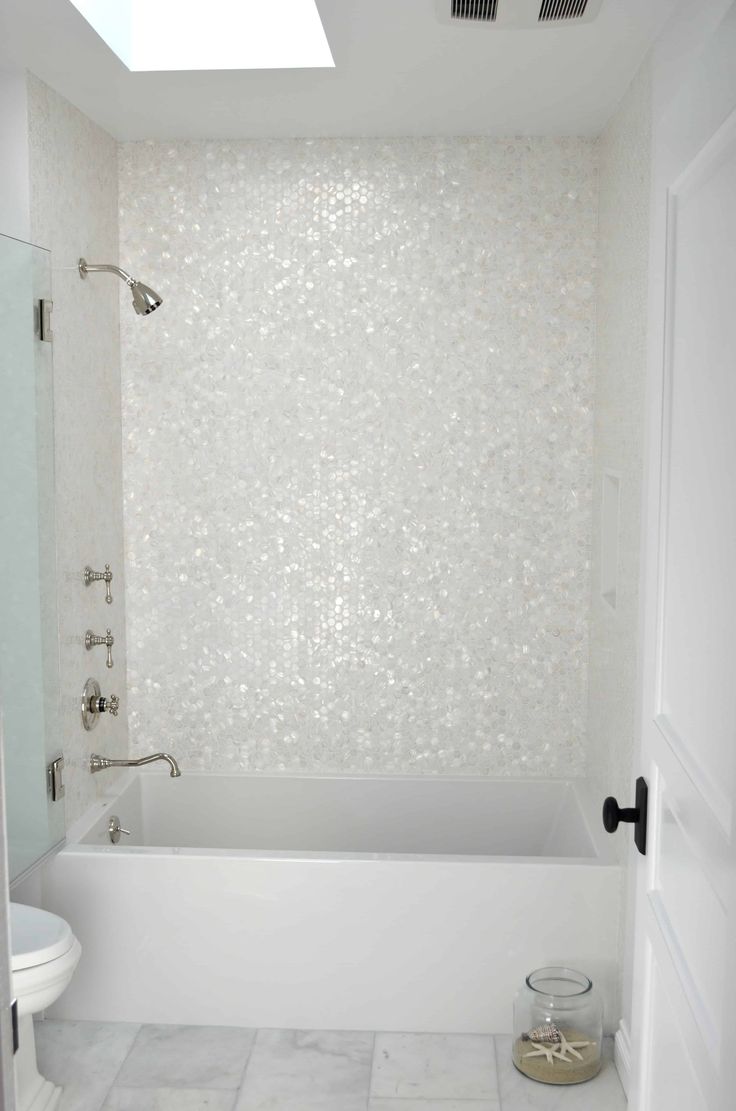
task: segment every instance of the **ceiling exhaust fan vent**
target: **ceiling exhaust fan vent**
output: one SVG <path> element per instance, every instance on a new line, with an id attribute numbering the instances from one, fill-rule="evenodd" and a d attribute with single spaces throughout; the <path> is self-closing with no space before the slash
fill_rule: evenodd
<path id="1" fill-rule="evenodd" d="M 440 22 L 470 31 L 484 26 L 495 29 L 535 29 L 570 28 L 592 22 L 598 15 L 605 0 L 434 0 L 436 15 Z"/>
<path id="2" fill-rule="evenodd" d="M 540 23 L 580 19 L 585 15 L 588 0 L 542 0 L 538 18 Z"/>
<path id="3" fill-rule="evenodd" d="M 451 0 L 451 19 L 456 20 L 468 20 L 484 22 L 492 22 L 496 19 L 499 0 Z"/>

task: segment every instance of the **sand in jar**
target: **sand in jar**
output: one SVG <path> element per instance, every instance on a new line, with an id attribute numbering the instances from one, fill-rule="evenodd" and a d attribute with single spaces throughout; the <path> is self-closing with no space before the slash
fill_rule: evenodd
<path id="1" fill-rule="evenodd" d="M 513 1049 L 513 1061 L 516 1068 L 529 1078 L 546 1084 L 577 1084 L 591 1079 L 597 1075 L 601 1068 L 600 1048 L 598 1044 L 589 1040 L 583 1033 L 570 1029 L 560 1031 L 566 1043 L 575 1045 L 575 1054 L 569 1049 L 564 1052 L 564 1043 L 536 1043 L 531 1040 L 516 1038 Z"/>

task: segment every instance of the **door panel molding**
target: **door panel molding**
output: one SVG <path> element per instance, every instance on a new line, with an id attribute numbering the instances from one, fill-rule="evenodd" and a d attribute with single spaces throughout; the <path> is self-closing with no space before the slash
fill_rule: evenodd
<path id="1" fill-rule="evenodd" d="M 705 45 L 668 107 L 653 120 L 646 485 L 642 535 L 640 702 L 641 740 L 635 775 L 643 771 L 650 785 L 649 859 L 637 860 L 631 1030 L 632 1064 L 630 1111 L 730 1111 L 734 1101 L 729 1072 L 730 1000 L 736 992 L 736 744 L 736 578 L 732 567 L 736 544 L 736 437 L 731 430 L 736 412 L 736 307 L 732 301 L 736 276 L 736 66 L 736 3 L 732 3 L 719 29 Z M 654 65 L 654 96 L 659 72 Z"/>

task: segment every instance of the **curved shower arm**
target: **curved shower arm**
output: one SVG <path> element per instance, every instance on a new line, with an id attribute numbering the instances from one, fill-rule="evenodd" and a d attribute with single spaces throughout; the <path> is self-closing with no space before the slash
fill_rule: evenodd
<path id="1" fill-rule="evenodd" d="M 121 268 L 117 266 L 109 264 L 88 264 L 85 259 L 80 259 L 78 265 L 80 275 L 83 279 L 88 272 L 108 272 L 116 274 L 130 286 L 135 285 L 135 279 L 128 273 Z"/>
<path id="2" fill-rule="evenodd" d="M 78 271 L 80 278 L 85 279 L 90 272 L 106 272 L 114 274 L 119 277 L 125 282 L 131 292 L 134 310 L 139 315 L 148 315 L 159 307 L 162 303 L 162 297 L 144 283 L 134 278 L 127 272 L 118 266 L 111 264 L 88 264 L 85 258 L 81 257 L 78 261 Z"/>

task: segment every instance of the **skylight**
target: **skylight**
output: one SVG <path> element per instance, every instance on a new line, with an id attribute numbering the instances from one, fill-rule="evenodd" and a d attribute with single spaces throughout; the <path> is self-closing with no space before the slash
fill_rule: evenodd
<path id="1" fill-rule="evenodd" d="M 334 63 L 317 8 L 315 0 L 70 0 L 97 33 L 131 71 L 220 70 L 333 67 Z"/>

